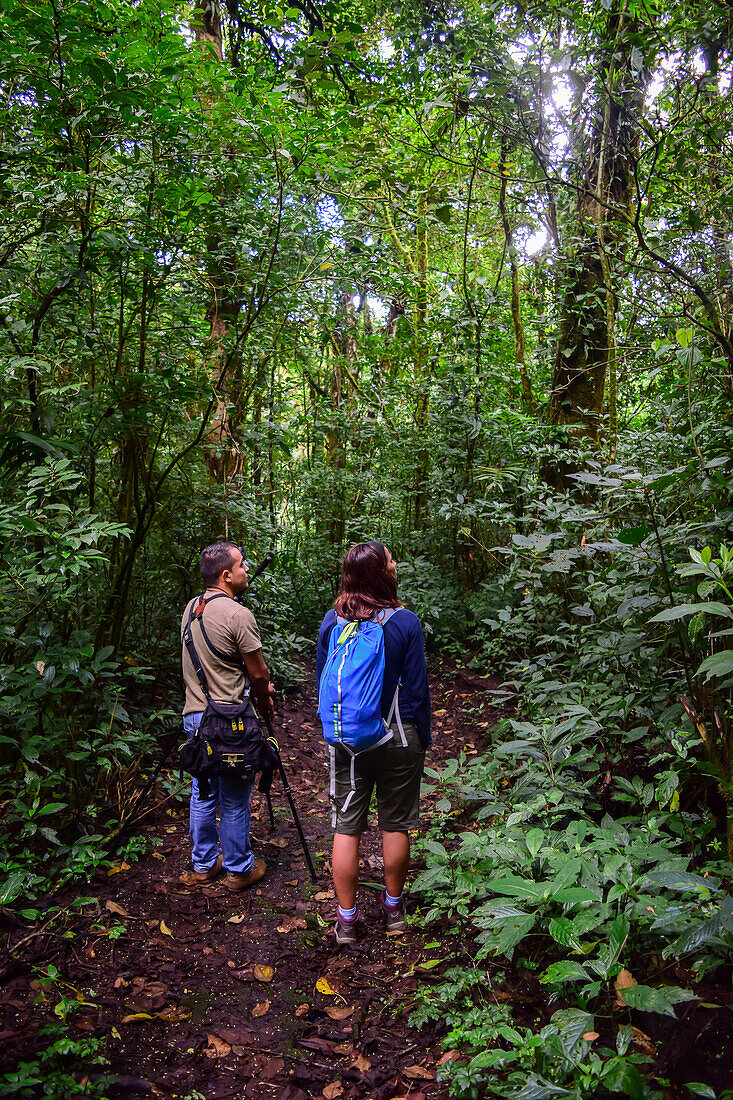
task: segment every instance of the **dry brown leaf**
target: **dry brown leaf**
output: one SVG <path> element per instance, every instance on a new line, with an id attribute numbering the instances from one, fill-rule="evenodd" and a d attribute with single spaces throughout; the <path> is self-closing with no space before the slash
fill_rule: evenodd
<path id="1" fill-rule="evenodd" d="M 251 966 L 247 966 L 240 968 L 233 967 L 230 971 L 230 976 L 238 980 L 243 981 L 251 982 L 255 980 L 255 975 Z"/>
<path id="2" fill-rule="evenodd" d="M 302 930 L 306 928 L 306 922 L 303 918 L 290 915 L 286 915 L 283 919 L 280 925 L 277 926 L 277 931 L 281 933 L 288 933 L 294 931 Z"/>
<path id="3" fill-rule="evenodd" d="M 273 845 L 279 848 L 285 848 L 289 846 L 289 841 L 284 838 L 279 838 L 278 837 L 274 838 L 268 839 L 268 843 Z"/>
<path id="4" fill-rule="evenodd" d="M 599 1033 L 594 1031 L 590 1031 L 583 1034 L 582 1039 L 588 1042 L 592 1042 L 599 1038 Z"/>
<path id="5" fill-rule="evenodd" d="M 131 915 L 121 906 L 112 900 L 108 900 L 105 904 L 105 909 L 112 913 L 127 918 Z"/>
<path id="6" fill-rule="evenodd" d="M 130 865 L 124 862 L 111 868 L 107 872 L 108 878 L 119 873 L 130 869 Z"/>
<path id="7" fill-rule="evenodd" d="M 158 1018 L 170 1023 L 176 1023 L 183 1022 L 190 1019 L 192 1014 L 182 1005 L 178 1005 L 155 1013 Z"/>
<path id="8" fill-rule="evenodd" d="M 460 1056 L 460 1051 L 453 1049 L 444 1053 L 437 1063 L 437 1065 L 442 1065 L 457 1060 Z"/>
<path id="9" fill-rule="evenodd" d="M 314 895 L 314 901 L 320 901 L 331 900 L 335 898 L 335 892 L 331 889 L 319 891 Z"/>
<path id="10" fill-rule="evenodd" d="M 292 880 L 286 880 L 286 885 L 293 886 L 291 887 L 296 887 L 300 884 L 298 879 L 294 879 Z"/>
<path id="11" fill-rule="evenodd" d="M 656 1047 L 652 1039 L 644 1032 L 632 1025 L 632 1044 L 645 1053 L 655 1056 L 657 1052 Z"/>
<path id="12" fill-rule="evenodd" d="M 154 1018 L 150 1013 L 142 1012 L 129 1014 L 122 1018 L 121 1024 L 125 1024 L 136 1023 L 150 1020 Z"/>
<path id="13" fill-rule="evenodd" d="M 273 967 L 263 964 L 254 964 L 252 971 L 256 980 L 267 983 L 272 981 L 275 972 Z"/>
<path id="14" fill-rule="evenodd" d="M 121 976 L 115 979 L 114 986 L 115 989 L 128 986 L 130 984 L 128 980 Z"/>
<path id="15" fill-rule="evenodd" d="M 204 1053 L 207 1057 L 214 1059 L 222 1058 L 228 1056 L 232 1050 L 231 1045 L 223 1040 L 218 1036 L 212 1033 L 207 1033 L 207 1037 L 209 1045 L 205 1048 Z"/>
<path id="16" fill-rule="evenodd" d="M 623 968 L 617 976 L 614 982 L 614 987 L 617 997 L 616 1006 L 625 1006 L 626 1003 L 623 997 L 623 990 L 638 985 L 637 981 L 628 969 Z"/>
<path id="17" fill-rule="evenodd" d="M 336 1080 L 323 1088 L 323 1095 L 326 1100 L 335 1100 L 343 1095 L 343 1087 L 340 1081 Z"/>
<path id="18" fill-rule="evenodd" d="M 435 1078 L 435 1074 L 431 1071 L 420 1065 L 414 1065 L 401 1070 L 400 1074 L 412 1080 L 432 1080 Z"/>
<path id="19" fill-rule="evenodd" d="M 268 1000 L 255 1005 L 252 1010 L 252 1017 L 258 1018 L 267 1014 L 270 1008 L 270 1001 Z"/>
<path id="20" fill-rule="evenodd" d="M 339 1021 L 349 1018 L 354 1012 L 354 1006 L 336 1007 L 327 1006 L 324 1011 L 331 1019 Z"/>
<path id="21" fill-rule="evenodd" d="M 371 1067 L 372 1063 L 368 1057 L 361 1053 L 357 1053 L 354 1058 L 351 1064 L 352 1068 L 356 1068 L 360 1073 L 366 1073 Z"/>
<path id="22" fill-rule="evenodd" d="M 239 924 L 246 920 L 247 914 L 241 913 L 243 914 L 236 914 L 227 919 L 227 923 Z"/>
<path id="23" fill-rule="evenodd" d="M 310 1008 L 310 1004 L 305 1003 L 298 1005 L 295 1011 L 295 1015 L 297 1018 L 301 1018 L 306 1015 Z"/>
<path id="24" fill-rule="evenodd" d="M 172 933 L 167 925 L 164 920 L 160 920 L 160 930 L 162 934 L 172 937 Z"/>

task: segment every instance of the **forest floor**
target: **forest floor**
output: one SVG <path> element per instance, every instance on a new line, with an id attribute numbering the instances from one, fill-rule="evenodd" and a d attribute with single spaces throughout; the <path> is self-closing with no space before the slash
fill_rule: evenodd
<path id="1" fill-rule="evenodd" d="M 361 904 L 365 927 L 356 947 L 337 949 L 333 932 L 335 902 L 329 872 L 330 820 L 323 746 L 317 726 L 315 692 L 305 690 L 280 701 L 276 725 L 284 765 L 319 876 L 318 884 L 311 883 L 290 811 L 277 779 L 272 790 L 277 827 L 271 833 L 265 797 L 253 795 L 252 848 L 267 862 L 266 878 L 244 894 L 232 896 L 220 882 L 203 889 L 184 886 L 178 876 L 191 866 L 186 805 L 168 801 L 146 820 L 147 855 L 100 872 L 90 885 L 63 888 L 49 901 L 62 912 L 33 928 L 5 926 L 5 942 L 12 951 L 0 1003 L 5 1069 L 33 1060 L 51 1041 L 42 1029 L 67 1018 L 69 1037 L 81 1052 L 84 1038 L 104 1037 L 109 1067 L 85 1069 L 92 1081 L 104 1071 L 116 1080 L 104 1092 L 110 1096 L 202 1097 L 212 1100 L 241 1096 L 277 1100 L 356 1098 L 363 1100 L 437 1100 L 448 1095 L 435 1076 L 443 1055 L 440 1026 L 411 1029 L 409 1016 L 419 989 L 461 958 L 464 943 L 460 930 L 444 937 L 415 928 L 387 936 L 379 920 L 378 891 L 383 882 L 377 828 L 364 835 Z M 438 767 L 462 750 L 474 755 L 497 717 L 486 691 L 497 684 L 443 661 L 433 672 L 434 744 L 427 763 Z M 430 795 L 423 803 L 424 817 L 431 815 Z M 80 896 L 92 899 L 75 908 Z"/>

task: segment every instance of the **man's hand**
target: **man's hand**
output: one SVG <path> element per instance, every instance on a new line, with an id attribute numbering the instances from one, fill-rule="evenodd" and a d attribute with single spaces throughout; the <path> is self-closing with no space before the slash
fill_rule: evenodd
<path id="1" fill-rule="evenodd" d="M 269 678 L 269 671 L 263 657 L 262 649 L 251 652 L 243 655 L 252 693 L 260 710 L 274 717 L 274 706 L 273 701 L 275 690 Z"/>
<path id="2" fill-rule="evenodd" d="M 256 695 L 258 706 L 260 710 L 267 713 L 274 718 L 274 699 L 275 691 L 273 683 L 268 681 L 266 692 Z"/>

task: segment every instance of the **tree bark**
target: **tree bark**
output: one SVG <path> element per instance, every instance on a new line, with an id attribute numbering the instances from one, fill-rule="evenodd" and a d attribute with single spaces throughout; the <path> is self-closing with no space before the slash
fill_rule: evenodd
<path id="1" fill-rule="evenodd" d="M 609 12 L 606 50 L 597 85 L 597 105 L 591 130 L 588 162 L 577 193 L 575 217 L 563 270 L 563 290 L 553 383 L 548 410 L 549 423 L 570 426 L 574 435 L 596 445 L 601 435 L 606 379 L 615 362 L 615 268 L 624 255 L 623 225 L 628 223 L 632 191 L 634 163 L 640 135 L 639 117 L 643 108 L 645 73 L 632 64 L 634 20 L 628 16 L 626 0 Z M 544 471 L 547 480 L 565 489 L 567 473 L 572 472 L 572 462 L 557 471 Z"/>

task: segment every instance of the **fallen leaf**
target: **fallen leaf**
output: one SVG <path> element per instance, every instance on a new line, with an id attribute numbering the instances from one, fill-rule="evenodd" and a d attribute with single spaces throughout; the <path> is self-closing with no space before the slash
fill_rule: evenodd
<path id="1" fill-rule="evenodd" d="M 318 891 L 314 896 L 314 901 L 320 901 L 331 900 L 335 898 L 335 892 L 330 889 L 323 891 Z"/>
<path id="2" fill-rule="evenodd" d="M 402 1075 L 410 1079 L 432 1080 L 435 1078 L 435 1074 L 431 1071 L 420 1065 L 413 1065 L 400 1071 Z"/>
<path id="3" fill-rule="evenodd" d="M 292 886 L 295 887 L 299 886 L 299 881 L 298 879 L 295 879 L 291 880 L 286 880 L 286 885 Z"/>
<path id="4" fill-rule="evenodd" d="M 237 980 L 251 982 L 255 980 L 255 975 L 251 966 L 247 966 L 242 968 L 234 968 L 230 970 L 230 975 Z"/>
<path id="5" fill-rule="evenodd" d="M 351 1064 L 352 1067 L 358 1070 L 362 1073 L 366 1073 L 371 1067 L 372 1063 L 368 1057 L 361 1053 L 357 1053 L 354 1058 Z"/>
<path id="6" fill-rule="evenodd" d="M 437 1063 L 437 1065 L 442 1065 L 457 1060 L 460 1056 L 460 1051 L 453 1049 L 444 1053 Z"/>
<path id="7" fill-rule="evenodd" d="M 644 1032 L 632 1025 L 632 1044 L 644 1053 L 656 1056 L 656 1047 L 652 1039 Z"/>
<path id="8" fill-rule="evenodd" d="M 295 1011 L 295 1015 L 297 1018 L 301 1018 L 306 1015 L 310 1008 L 310 1004 L 305 1003 L 298 1005 Z"/>
<path id="9" fill-rule="evenodd" d="M 172 932 L 166 924 L 164 920 L 160 920 L 160 930 L 162 934 L 172 937 Z"/>
<path id="10" fill-rule="evenodd" d="M 325 1008 L 325 1012 L 331 1019 L 339 1021 L 349 1018 L 354 1013 L 354 1006 L 340 1007 L 333 1007 L 329 1006 Z"/>
<path id="11" fill-rule="evenodd" d="M 426 973 L 442 963 L 446 959 L 429 959 L 416 965 L 415 969 Z"/>
<path id="12" fill-rule="evenodd" d="M 153 858 L 160 861 L 166 861 L 166 856 L 161 853 L 162 852 L 154 851 L 152 853 Z"/>
<path id="13" fill-rule="evenodd" d="M 268 965 L 260 964 L 254 964 L 253 969 L 253 974 L 256 980 L 267 983 L 271 982 L 275 973 L 274 968 Z"/>
<path id="14" fill-rule="evenodd" d="M 122 1037 L 121 1034 L 116 1026 L 111 1027 L 111 1036 L 117 1040 L 121 1040 Z"/>
<path id="15" fill-rule="evenodd" d="M 151 1014 L 143 1012 L 139 1012 L 137 1013 L 129 1014 L 122 1018 L 121 1024 L 127 1024 L 140 1022 L 153 1019 L 154 1018 Z"/>
<path id="16" fill-rule="evenodd" d="M 124 862 L 111 868 L 107 872 L 108 878 L 119 873 L 130 869 L 130 865 Z"/>
<path id="17" fill-rule="evenodd" d="M 317 991 L 323 993 L 323 994 L 332 996 L 337 995 L 336 990 L 333 989 L 326 978 L 322 977 L 317 980 L 315 987 Z"/>
<path id="18" fill-rule="evenodd" d="M 343 1087 L 340 1081 L 336 1080 L 323 1088 L 323 1095 L 326 1100 L 337 1100 L 337 1098 L 343 1095 Z"/>
<path id="19" fill-rule="evenodd" d="M 284 838 L 271 838 L 267 840 L 267 843 L 279 848 L 285 848 L 289 846 L 289 841 Z"/>
<path id="20" fill-rule="evenodd" d="M 306 922 L 303 918 L 287 915 L 283 919 L 280 925 L 277 926 L 277 931 L 281 933 L 287 933 L 304 929 L 306 928 Z"/>
<path id="21" fill-rule="evenodd" d="M 582 1039 L 588 1042 L 592 1042 L 600 1037 L 598 1033 L 594 1031 L 590 1031 L 583 1034 Z"/>
<path id="22" fill-rule="evenodd" d="M 236 914 L 227 919 L 227 923 L 239 924 L 246 920 L 247 914 Z"/>
<path id="23" fill-rule="evenodd" d="M 255 1005 L 252 1010 L 252 1017 L 258 1018 L 267 1014 L 270 1008 L 270 1001 L 268 1000 Z"/>
<path id="24" fill-rule="evenodd" d="M 128 986 L 130 984 L 128 980 L 121 976 L 115 979 L 114 986 L 115 989 L 122 987 Z"/>
<path id="25" fill-rule="evenodd" d="M 229 1043 L 225 1042 L 218 1036 L 212 1033 L 207 1033 L 207 1037 L 209 1045 L 205 1048 L 204 1053 L 208 1058 L 216 1059 L 225 1057 L 230 1054 L 232 1049 Z"/>
<path id="26" fill-rule="evenodd" d="M 179 1023 L 190 1019 L 192 1014 L 182 1004 L 159 1012 L 155 1015 L 160 1019 L 170 1023 Z"/>
<path id="27" fill-rule="evenodd" d="M 617 996 L 616 1005 L 625 1007 L 626 1003 L 623 997 L 623 990 L 631 988 L 638 984 L 636 980 L 628 969 L 623 968 L 617 976 L 614 982 L 614 988 Z"/>
<path id="28" fill-rule="evenodd" d="M 105 909 L 112 913 L 127 918 L 131 915 L 121 906 L 112 900 L 108 900 L 105 904 Z"/>

